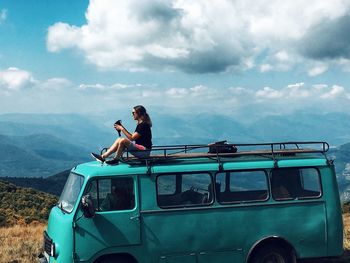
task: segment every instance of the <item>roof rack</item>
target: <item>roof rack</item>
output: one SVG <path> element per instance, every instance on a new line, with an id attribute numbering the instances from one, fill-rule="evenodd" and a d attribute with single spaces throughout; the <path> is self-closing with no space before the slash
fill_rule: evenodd
<path id="1" fill-rule="evenodd" d="M 154 146 L 152 147 L 150 156 L 146 158 L 136 158 L 131 155 L 129 151 L 126 151 L 123 157 L 124 162 L 132 164 L 135 163 L 146 162 L 147 165 L 159 162 L 165 162 L 178 159 L 208 158 L 216 160 L 219 162 L 223 158 L 229 158 L 243 156 L 257 156 L 269 158 L 274 160 L 277 165 L 277 157 L 290 156 L 299 154 L 316 153 L 321 154 L 327 159 L 326 153 L 329 149 L 329 143 L 322 141 L 290 142 L 253 143 L 255 144 L 250 143 L 238 144 L 226 143 L 226 141 L 216 142 L 217 143 L 205 144 L 179 145 L 174 145 Z M 236 151 L 225 151 L 228 149 L 236 149 Z M 106 150 L 108 148 L 104 148 L 102 151 Z"/>

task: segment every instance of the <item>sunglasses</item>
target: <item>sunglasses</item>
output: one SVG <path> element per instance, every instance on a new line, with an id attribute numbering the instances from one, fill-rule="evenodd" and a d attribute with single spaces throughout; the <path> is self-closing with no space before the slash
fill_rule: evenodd
<path id="1" fill-rule="evenodd" d="M 132 111 L 132 115 L 135 115 L 137 113 L 134 111 Z"/>

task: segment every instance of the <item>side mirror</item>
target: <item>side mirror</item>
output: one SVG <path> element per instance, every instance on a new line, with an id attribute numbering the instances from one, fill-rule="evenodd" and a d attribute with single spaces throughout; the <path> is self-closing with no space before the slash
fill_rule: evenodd
<path id="1" fill-rule="evenodd" d="M 84 217 L 89 218 L 93 218 L 95 215 L 95 211 L 93 203 L 90 195 L 88 194 L 86 195 L 84 195 L 81 200 L 82 208 L 83 213 Z"/>

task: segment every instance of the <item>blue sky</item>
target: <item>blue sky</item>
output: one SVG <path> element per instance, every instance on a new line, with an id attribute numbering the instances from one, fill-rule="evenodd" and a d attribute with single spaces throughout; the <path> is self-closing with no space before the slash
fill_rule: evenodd
<path id="1" fill-rule="evenodd" d="M 341 0 L 288 0 L 284 1 L 274 0 L 197 1 L 171 0 L 118 1 L 110 0 L 73 1 L 33 0 L 0 0 L 0 113 L 17 112 L 62 113 L 73 112 L 86 113 L 125 109 L 142 103 L 148 108 L 156 110 L 167 110 L 178 113 L 204 112 L 208 111 L 233 116 L 254 116 L 290 113 L 294 111 L 333 112 L 347 112 L 350 99 L 350 33 L 350 2 Z"/>

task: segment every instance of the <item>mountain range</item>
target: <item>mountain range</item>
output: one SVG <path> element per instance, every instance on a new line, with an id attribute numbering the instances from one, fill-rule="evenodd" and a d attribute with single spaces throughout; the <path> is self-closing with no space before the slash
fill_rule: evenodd
<path id="1" fill-rule="evenodd" d="M 103 148 L 108 146 L 117 138 L 117 134 L 113 128 L 114 121 L 121 118 L 124 126 L 132 132 L 135 124 L 130 116 L 126 114 L 117 116 L 114 112 L 107 112 L 103 114 L 86 115 L 76 114 L 0 114 L 0 177 L 48 177 L 52 175 L 71 168 L 80 163 L 91 160 L 89 152 L 98 152 Z M 298 112 L 288 115 L 267 116 L 256 120 L 235 119 L 231 116 L 206 113 L 202 114 L 191 113 L 179 115 L 173 115 L 160 110 L 151 114 L 153 124 L 152 131 L 154 145 L 187 144 L 209 143 L 214 141 L 227 140 L 232 143 L 253 143 L 277 141 L 328 141 L 333 148 L 335 148 L 350 142 L 350 115 L 342 113 L 316 114 Z M 348 154 L 345 154 L 338 172 L 342 172 L 350 161 L 345 160 Z"/>
<path id="2" fill-rule="evenodd" d="M 0 135 L 0 175 L 11 177 L 15 176 L 24 177 L 46 177 L 70 168 L 80 163 L 88 160 L 88 150 L 80 146 L 69 143 L 52 135 L 44 134 L 32 134 L 34 135 L 20 136 L 12 136 Z"/>

